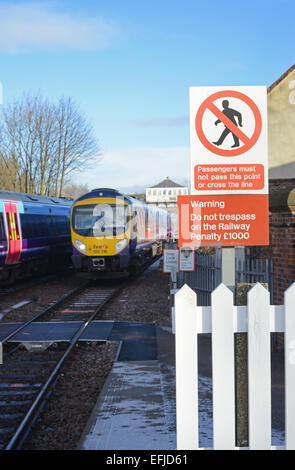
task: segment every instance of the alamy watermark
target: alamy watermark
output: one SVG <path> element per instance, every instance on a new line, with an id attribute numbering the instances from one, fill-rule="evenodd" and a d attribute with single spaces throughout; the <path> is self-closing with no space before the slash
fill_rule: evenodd
<path id="1" fill-rule="evenodd" d="M 3 104 L 3 87 L 1 81 L 0 84 L 0 105 Z"/>
<path id="2" fill-rule="evenodd" d="M 3 346 L 0 340 L 0 365 L 4 364 L 3 363 Z"/>

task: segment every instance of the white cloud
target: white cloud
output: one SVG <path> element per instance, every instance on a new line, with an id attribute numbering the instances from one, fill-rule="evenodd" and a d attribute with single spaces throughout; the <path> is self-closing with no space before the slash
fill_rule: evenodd
<path id="1" fill-rule="evenodd" d="M 106 151 L 102 157 L 96 168 L 82 174 L 77 174 L 74 179 L 76 183 L 88 185 L 89 189 L 93 189 L 99 187 L 110 187 L 124 192 L 133 191 L 140 191 L 159 182 L 168 176 L 173 180 L 181 184 L 187 184 L 189 173 L 190 164 L 189 147 L 154 148 L 142 147 L 144 148 L 115 149 Z"/>
<path id="2" fill-rule="evenodd" d="M 67 49 L 84 50 L 104 48 L 109 46 L 118 31 L 116 26 L 112 22 L 104 20 L 103 18 L 85 18 L 77 17 L 72 14 L 59 10 L 55 4 L 44 2 L 29 2 L 20 4 L 8 2 L 1 2 L 0 7 L 0 52 L 11 53 L 28 52 L 34 50 L 56 50 Z"/>

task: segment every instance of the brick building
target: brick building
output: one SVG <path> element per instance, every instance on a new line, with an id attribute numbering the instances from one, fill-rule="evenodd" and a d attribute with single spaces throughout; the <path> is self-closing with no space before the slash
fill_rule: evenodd
<path id="1" fill-rule="evenodd" d="M 268 113 L 268 136 L 269 158 L 269 176 L 271 179 L 276 178 L 286 178 L 295 177 L 295 63 L 274 83 L 268 89 L 267 99 Z"/>

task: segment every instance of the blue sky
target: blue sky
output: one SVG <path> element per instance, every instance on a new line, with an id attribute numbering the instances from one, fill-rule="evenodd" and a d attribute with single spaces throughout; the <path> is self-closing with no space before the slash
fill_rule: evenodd
<path id="1" fill-rule="evenodd" d="M 87 183 L 90 188 L 102 186 L 114 187 L 123 190 L 139 190 L 156 183 L 168 176 L 184 185 L 188 177 L 189 167 L 189 87 L 205 85 L 270 85 L 295 62 L 294 18 L 295 10 L 294 0 L 237 2 L 232 0 L 216 1 L 184 0 L 180 1 L 152 0 L 148 2 L 129 0 L 0 1 L 0 48 L 1 68 L 0 79 L 2 83 L 4 104 L 25 92 L 39 93 L 55 100 L 63 95 L 72 97 L 79 105 L 93 125 L 101 147 L 101 158 L 90 172 L 72 176 L 75 183 Z"/>

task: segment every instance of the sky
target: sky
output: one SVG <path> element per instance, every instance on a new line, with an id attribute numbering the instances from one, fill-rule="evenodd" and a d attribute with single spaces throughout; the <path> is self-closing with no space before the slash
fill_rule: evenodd
<path id="1" fill-rule="evenodd" d="M 101 151 L 92 169 L 72 176 L 72 181 L 77 184 L 87 184 L 89 188 L 110 187 L 125 192 L 143 191 L 147 187 L 158 183 L 167 176 L 181 184 L 187 184 L 190 170 L 189 129 L 189 86 L 211 86 L 270 85 L 295 63 L 294 28 L 295 0 L 250 0 L 246 2 L 211 0 L 150 0 L 146 2 L 135 0 L 108 0 L 0 1 L 0 81 L 3 87 L 3 105 L 26 93 L 43 95 L 55 101 L 62 96 L 72 96 L 93 126 Z"/>

